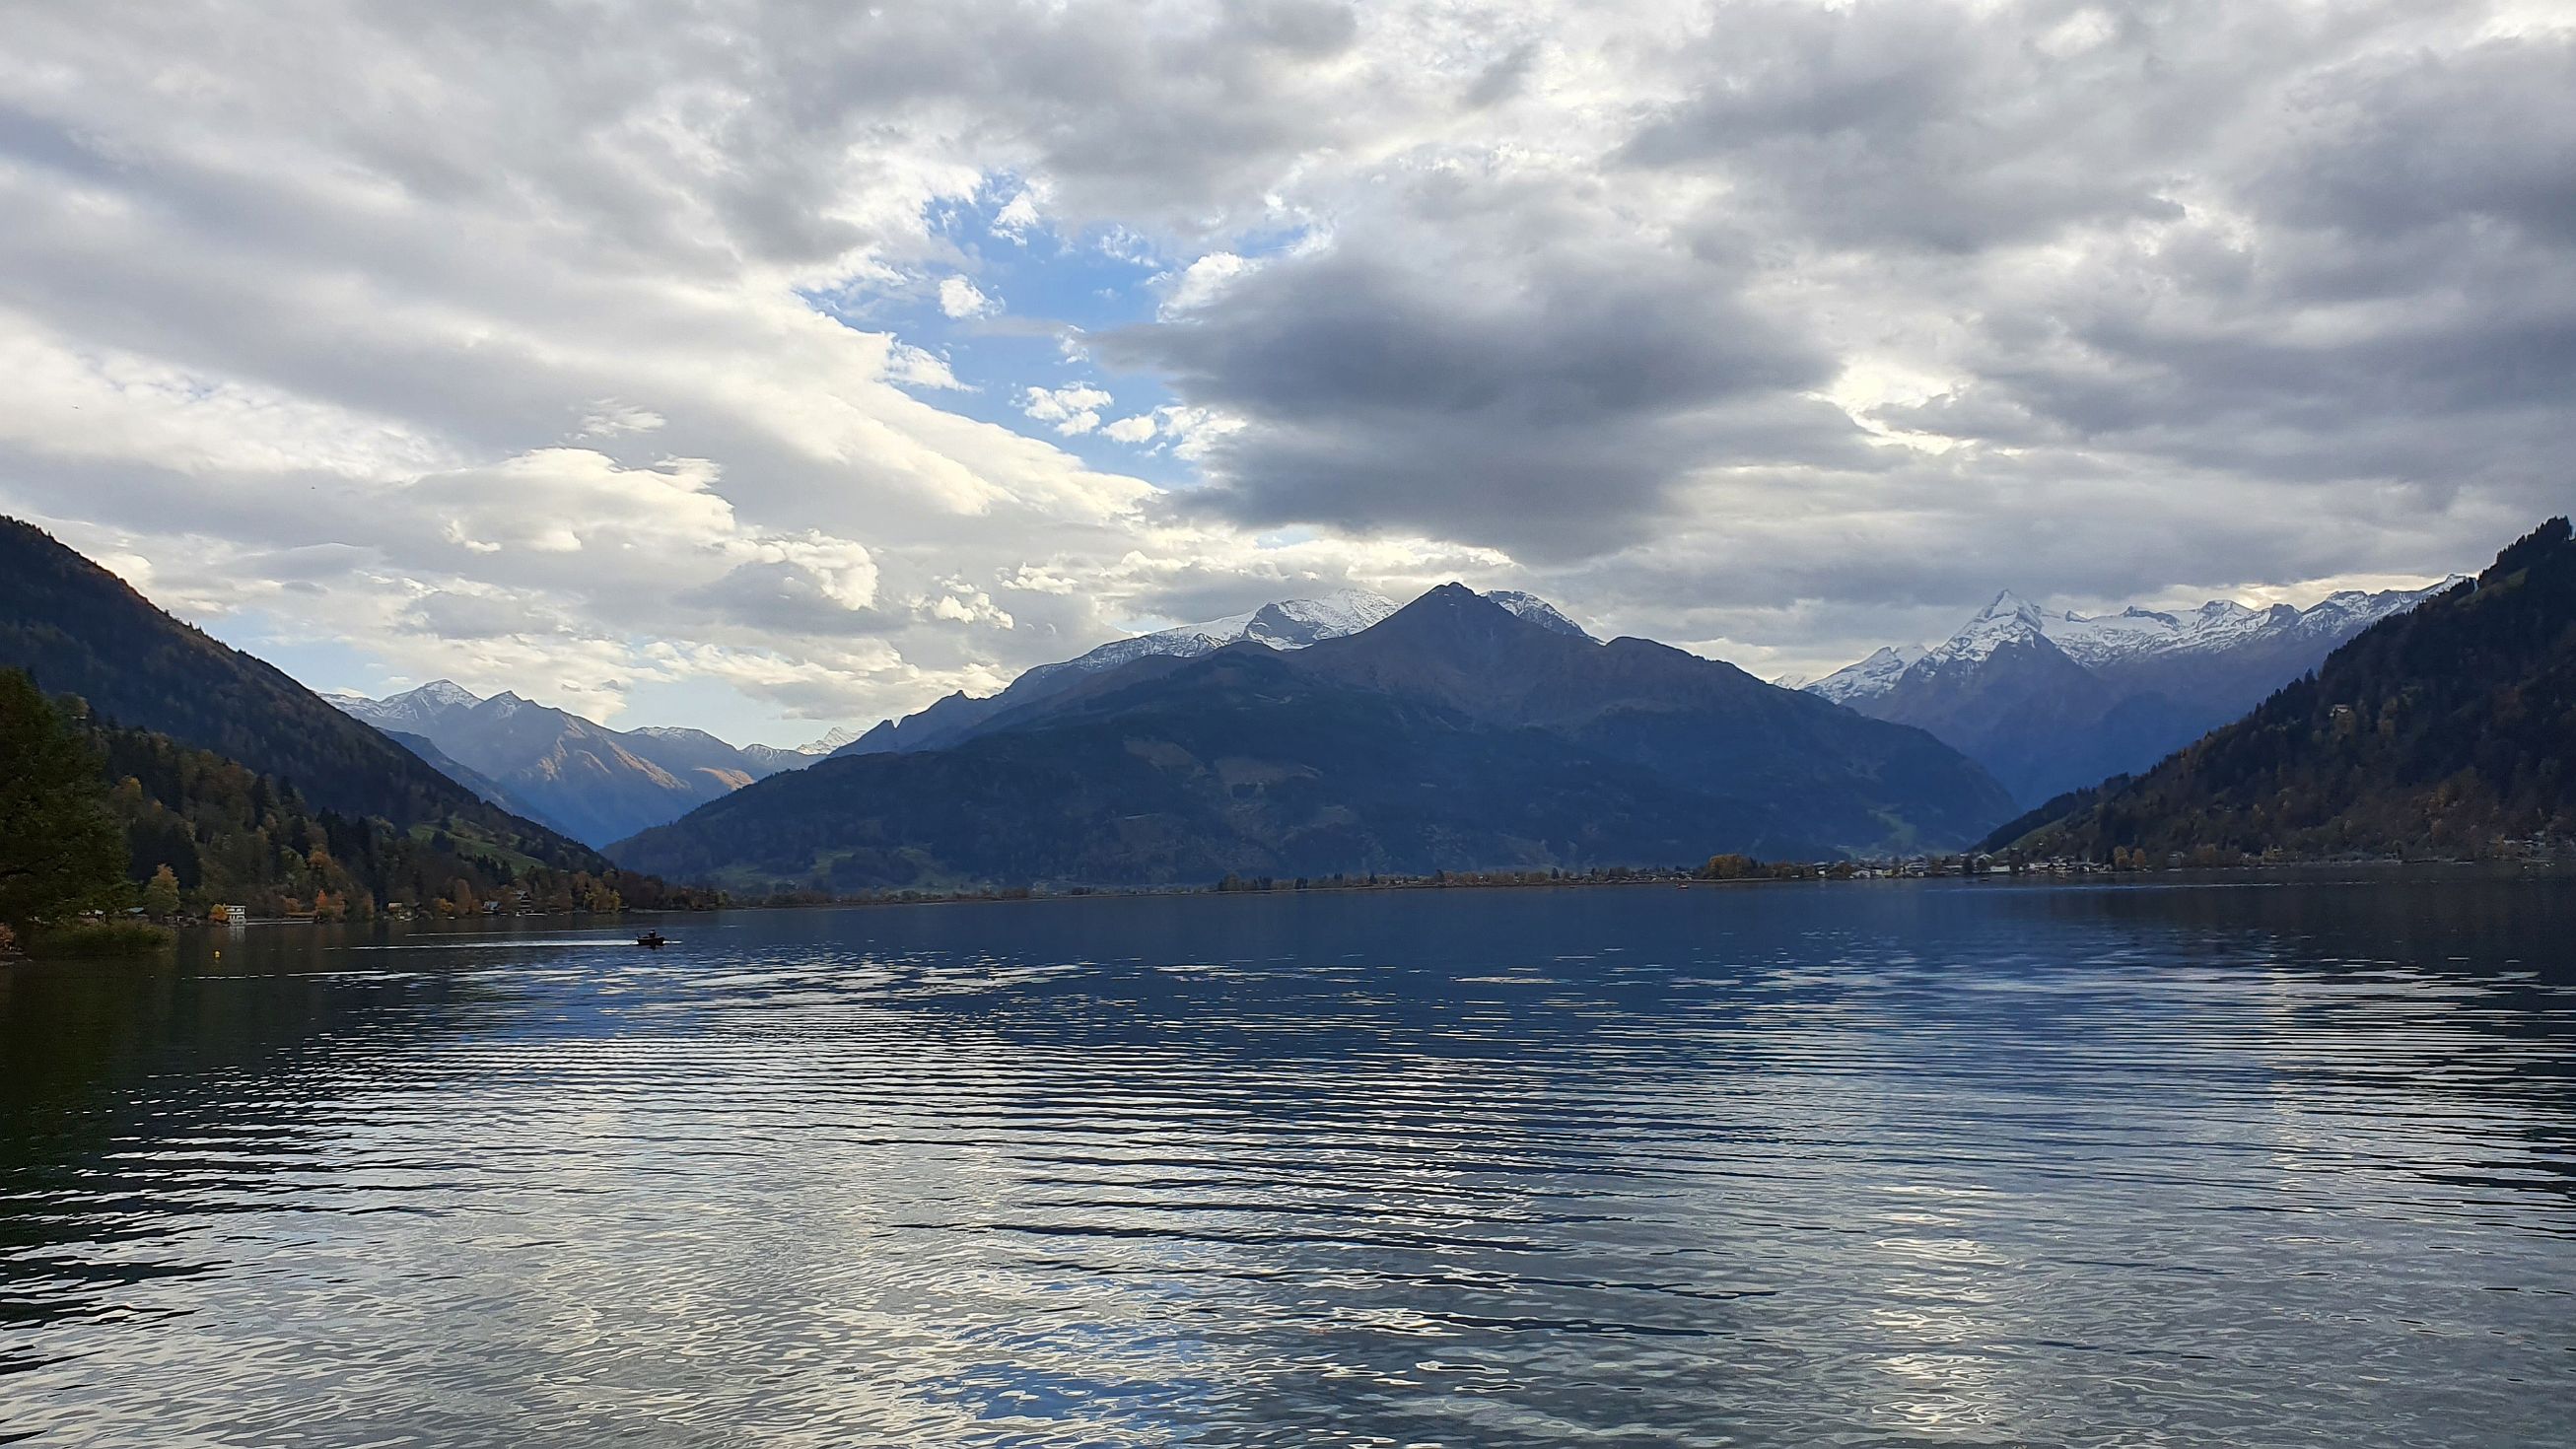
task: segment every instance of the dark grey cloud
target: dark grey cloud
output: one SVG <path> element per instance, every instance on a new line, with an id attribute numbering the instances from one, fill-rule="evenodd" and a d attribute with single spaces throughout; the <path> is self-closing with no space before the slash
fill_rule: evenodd
<path id="1" fill-rule="evenodd" d="M 1249 524 L 1423 533 L 1502 546 L 1538 568 L 1571 570 L 1682 535 L 1701 541 L 1684 576 L 1703 601 L 1781 590 L 1887 608 L 1984 595 L 2007 569 L 2033 592 L 2153 591 L 2374 568 L 2436 572 L 2475 555 L 2477 530 L 2570 501 L 2558 444 L 2576 365 L 2576 31 L 2511 25 L 2485 4 L 2291 6 L 2030 0 L 2001 6 L 1722 4 L 1648 76 L 1674 85 L 1591 139 L 1593 163 L 1493 168 L 1439 149 L 1382 162 L 1313 249 L 1273 259 L 1205 304 L 1102 341 L 1106 356 L 1164 372 L 1184 398 L 1241 422 L 1202 446 L 1211 482 L 1179 506 Z M 1865 557 L 1822 522 L 1745 530 L 1748 513 L 1804 519 L 1806 497 L 1872 520 Z M 1864 445 L 1864 425 L 1911 435 L 1942 456 Z M 1521 89 L 1536 53 L 1520 47 L 1498 59 Z M 1758 558 L 1726 547 L 1729 531 L 1763 538 Z"/>
<path id="2" fill-rule="evenodd" d="M 1357 531 L 1418 530 L 1552 559 L 1625 543 L 1668 505 L 1671 486 L 1691 470 L 1799 461 L 1861 462 L 1858 430 L 1845 415 L 1804 395 L 1833 378 L 1833 354 L 1745 298 L 1752 267 L 1740 256 L 1675 250 L 1611 232 L 1581 196 L 1442 173 L 1415 179 L 1399 213 L 1336 236 L 1328 247 L 1271 257 L 1183 314 L 1094 339 L 1104 359 L 1161 372 L 1191 403 L 1220 409 L 1245 425 L 1206 446 L 1209 486 L 1182 495 L 1180 506 L 1259 527 L 1306 520 Z"/>

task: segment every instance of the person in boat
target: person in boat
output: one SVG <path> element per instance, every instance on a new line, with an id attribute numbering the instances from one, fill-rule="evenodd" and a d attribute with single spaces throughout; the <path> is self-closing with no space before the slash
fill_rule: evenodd
<path id="1" fill-rule="evenodd" d="M 648 947 L 660 947 L 666 944 L 666 938 L 656 930 L 642 933 L 637 939 L 637 945 Z"/>

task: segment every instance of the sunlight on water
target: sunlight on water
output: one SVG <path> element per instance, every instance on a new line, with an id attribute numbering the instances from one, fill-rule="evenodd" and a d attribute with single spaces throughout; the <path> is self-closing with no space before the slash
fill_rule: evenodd
<path id="1" fill-rule="evenodd" d="M 47 1444 L 1225 1445 L 2546 1443 L 2576 1419 L 2576 972 L 2564 954 L 2576 908 L 2558 882 L 2086 889 L 1914 885 L 1086 902 L 680 919 L 665 952 L 602 952 L 600 931 L 397 938 L 257 930 L 170 967 L 28 966 L 0 973 L 0 1427 Z"/>

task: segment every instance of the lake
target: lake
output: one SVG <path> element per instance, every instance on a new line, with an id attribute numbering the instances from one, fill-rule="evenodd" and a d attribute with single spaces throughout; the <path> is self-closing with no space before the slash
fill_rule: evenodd
<path id="1" fill-rule="evenodd" d="M 1092 900 L 662 918 L 668 950 L 632 947 L 633 925 L 536 922 L 408 934 L 278 927 L 193 935 L 175 961 L 0 968 L 0 1440 L 149 1446 L 2495 1444 L 2567 1443 L 2576 1415 L 2576 893 L 2567 882 L 2424 869 L 2366 879 L 2026 887 L 1995 881 Z"/>

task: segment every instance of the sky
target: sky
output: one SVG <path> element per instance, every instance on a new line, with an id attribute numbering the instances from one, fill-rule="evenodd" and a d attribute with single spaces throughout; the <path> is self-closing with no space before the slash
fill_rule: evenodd
<path id="1" fill-rule="evenodd" d="M 903 712 L 1130 632 L 1356 584 L 1402 598 L 1449 579 L 1539 592 L 1599 633 L 1652 636 L 1769 674 L 1823 672 L 1887 643 L 1941 638 L 2004 587 L 2059 608 L 2313 597 L 2469 570 L 2576 495 L 2566 448 L 2576 381 L 2576 9 L 2556 0 L 1712 3 L 1091 3 L 523 0 L 88 0 L 9 8 L 0 38 L 0 510 L 43 524 L 184 617 L 324 688 L 378 693 L 443 676 L 629 725 L 690 724 L 777 744 Z"/>

